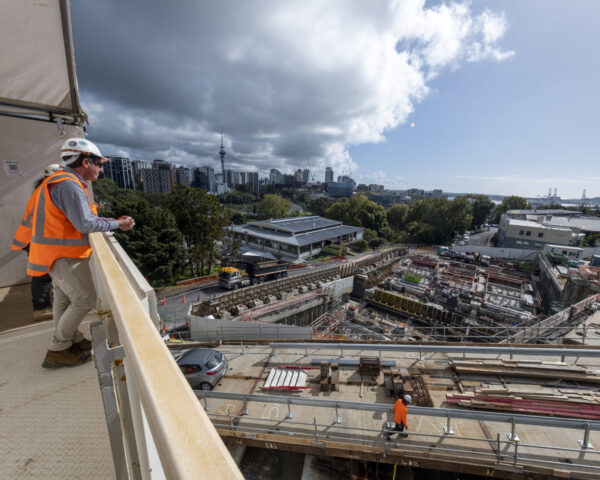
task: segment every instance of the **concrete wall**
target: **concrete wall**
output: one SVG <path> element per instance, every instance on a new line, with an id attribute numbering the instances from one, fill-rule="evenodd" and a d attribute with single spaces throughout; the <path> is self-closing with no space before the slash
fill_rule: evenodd
<path id="1" fill-rule="evenodd" d="M 351 293 L 353 289 L 354 280 L 354 276 L 347 277 L 323 284 L 323 288 L 331 288 L 331 295 L 332 301 L 342 297 L 343 295 L 347 295 Z"/>
<path id="2" fill-rule="evenodd" d="M 212 341 L 224 339 L 227 340 L 261 339 L 276 340 L 280 339 L 301 340 L 310 340 L 312 337 L 312 329 L 309 327 L 299 327 L 287 325 L 272 324 L 260 322 L 249 322 L 238 320 L 231 320 L 211 319 L 207 317 L 198 317 L 190 314 L 190 335 L 192 340 L 199 341 Z"/>
<path id="3" fill-rule="evenodd" d="M 536 261 L 536 254 L 537 250 L 518 248 L 512 248 L 464 245 L 452 247 L 452 250 L 459 252 L 479 253 L 483 255 L 488 255 L 493 258 L 498 258 L 519 260 L 528 261 Z M 600 247 L 588 247 L 583 249 L 583 253 L 578 257 L 581 259 L 589 259 L 593 255 L 600 255 Z"/>
<path id="4" fill-rule="evenodd" d="M 530 261 L 534 262 L 536 259 L 537 251 L 528 249 L 516 248 L 503 248 L 484 246 L 474 246 L 466 245 L 464 246 L 458 246 L 452 247 L 452 250 L 459 252 L 463 252 L 478 253 L 483 255 L 487 255 L 493 258 L 512 259 L 517 260 Z"/>

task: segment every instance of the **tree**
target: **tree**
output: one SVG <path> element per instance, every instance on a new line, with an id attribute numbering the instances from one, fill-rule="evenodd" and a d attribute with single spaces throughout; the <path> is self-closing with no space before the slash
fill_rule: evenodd
<path id="1" fill-rule="evenodd" d="M 485 223 L 488 217 L 493 210 L 496 205 L 490 199 L 487 195 L 474 194 L 464 196 L 471 202 L 472 208 L 472 212 L 473 218 L 471 224 L 471 230 L 482 225 Z"/>
<path id="2" fill-rule="evenodd" d="M 314 215 L 323 216 L 325 215 L 327 210 L 332 206 L 333 202 L 332 200 L 326 197 L 323 197 L 312 200 L 307 201 L 307 207 Z"/>
<path id="3" fill-rule="evenodd" d="M 377 232 L 387 225 L 387 217 L 385 209 L 381 206 L 370 200 L 364 194 L 357 194 L 350 198 L 345 198 L 333 204 L 326 212 L 325 217 L 340 221 L 345 224 L 361 227 L 368 228 Z"/>
<path id="4" fill-rule="evenodd" d="M 401 204 L 394 204 L 391 208 L 387 210 L 387 220 L 389 224 L 394 230 L 399 231 L 404 230 L 406 226 L 406 220 L 409 208 L 407 205 Z"/>
<path id="5" fill-rule="evenodd" d="M 262 219 L 281 218 L 286 217 L 290 206 L 289 200 L 285 199 L 278 195 L 272 194 L 266 194 L 259 203 L 257 209 L 258 216 Z"/>
<path id="6" fill-rule="evenodd" d="M 496 207 L 494 214 L 494 223 L 498 224 L 502 215 L 509 210 L 521 210 L 530 208 L 525 198 L 517 196 L 509 196 L 504 198 L 501 204 Z"/>
<path id="7" fill-rule="evenodd" d="M 171 210 L 175 216 L 179 228 L 183 235 L 187 248 L 188 261 L 193 274 L 198 276 L 208 275 L 216 260 L 216 242 L 222 238 L 224 227 L 230 224 L 231 220 L 226 208 L 222 206 L 214 196 L 207 194 L 204 190 L 178 185 L 170 196 L 169 201 Z"/>
<path id="8" fill-rule="evenodd" d="M 464 232 L 471 225 L 472 219 L 472 207 L 470 202 L 464 197 L 458 197 L 453 200 L 427 198 L 416 202 L 410 205 L 406 220 L 413 241 L 421 243 L 434 243 L 439 244 L 448 243 L 453 236 L 454 232 Z"/>
<path id="9" fill-rule="evenodd" d="M 152 286 L 162 286 L 174 283 L 185 275 L 185 253 L 182 236 L 177 227 L 173 215 L 166 209 L 150 205 L 141 192 L 119 189 L 111 179 L 103 178 L 94 183 L 94 191 L 96 198 L 104 206 L 100 213 L 104 216 L 117 218 L 123 215 L 131 215 L 135 220 L 136 224 L 135 228 L 129 231 L 116 231 L 115 236 L 134 263 L 147 278 Z"/>

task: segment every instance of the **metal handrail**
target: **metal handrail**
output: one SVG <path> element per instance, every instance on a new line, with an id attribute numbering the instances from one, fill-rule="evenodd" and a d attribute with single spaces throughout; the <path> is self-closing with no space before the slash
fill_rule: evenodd
<path id="1" fill-rule="evenodd" d="M 154 443 L 163 472 L 168 478 L 189 479 L 206 478 L 243 478 L 235 463 L 208 417 L 201 407 L 190 387 L 165 345 L 130 280 L 123 271 L 103 234 L 95 233 L 89 235 L 94 254 L 95 264 L 118 331 L 119 338 L 125 352 L 124 364 L 127 372 L 128 389 L 132 389 L 133 397 L 139 399 L 138 410 L 142 410 L 150 431 L 150 437 L 136 431 L 137 449 L 146 448 L 148 443 Z M 142 472 L 142 478 L 148 478 L 152 473 Z"/>
<path id="2" fill-rule="evenodd" d="M 227 414 L 219 413 L 209 414 L 217 428 L 225 428 L 230 430 L 234 436 L 244 432 L 262 434 L 293 435 L 293 437 L 315 438 L 315 440 L 340 441 L 350 443 L 370 444 L 374 446 L 381 445 L 384 450 L 388 452 L 395 448 L 401 448 L 404 452 L 409 451 L 416 453 L 426 452 L 430 455 L 432 451 L 430 441 L 426 445 L 399 439 L 393 441 L 378 437 L 386 431 L 382 429 L 374 429 L 355 427 L 347 427 L 335 424 L 324 424 L 315 422 L 302 422 L 294 421 L 289 424 L 289 431 L 281 430 L 282 420 L 251 417 L 247 415 L 232 415 L 229 411 Z M 433 438 L 440 440 L 458 442 L 477 442 L 489 445 L 492 441 L 496 450 L 490 452 L 477 450 L 477 456 L 485 458 L 491 458 L 497 461 L 514 464 L 528 465 L 537 464 L 566 466 L 564 462 L 547 460 L 548 456 L 543 454 L 535 455 L 522 453 L 523 448 L 547 450 L 559 452 L 570 452 L 579 454 L 580 463 L 573 463 L 571 459 L 568 467 L 574 467 L 589 471 L 600 471 L 600 466 L 592 463 L 583 463 L 582 450 L 587 455 L 599 455 L 598 451 L 565 448 L 522 443 L 516 440 L 500 440 L 499 435 L 496 439 L 467 437 L 456 435 L 410 432 L 409 437 L 413 439 Z M 462 448 L 436 445 L 434 452 L 452 453 L 458 456 L 467 454 L 472 457 L 474 451 L 470 448 Z M 250 422 L 259 422 L 263 424 L 272 423 L 276 430 L 267 426 L 240 423 L 244 420 Z M 358 432 L 362 437 L 352 436 L 351 432 Z M 298 427 L 307 429 L 301 432 Z M 373 434 L 365 438 L 364 434 Z M 342 433 L 331 433 L 335 430 Z"/>
<path id="3" fill-rule="evenodd" d="M 576 419 L 517 414 L 450 409 L 411 406 L 407 408 L 411 415 L 416 415 L 449 419 L 479 420 L 492 422 L 549 427 L 554 428 L 583 429 L 587 428 L 592 431 L 600 431 L 600 421 L 581 419 Z M 250 402 L 283 404 L 291 406 L 296 405 L 335 409 L 355 410 L 382 413 L 390 413 L 394 410 L 392 404 L 352 402 L 299 397 L 299 398 L 257 394 L 248 394 L 198 390 L 194 392 L 199 399 L 210 398 Z"/>
<path id="4" fill-rule="evenodd" d="M 436 353 L 467 353 L 485 355 L 497 355 L 501 354 L 512 355 L 539 356 L 582 357 L 600 357 L 600 348 L 565 348 L 552 345 L 544 348 L 536 347 L 522 347 L 516 346 L 504 347 L 461 345 L 437 345 L 415 344 L 367 344 L 345 343 L 300 343 L 270 342 L 270 347 L 274 349 L 286 349 L 286 348 L 319 350 L 323 349 L 340 350 L 388 351 L 397 352 Z"/>

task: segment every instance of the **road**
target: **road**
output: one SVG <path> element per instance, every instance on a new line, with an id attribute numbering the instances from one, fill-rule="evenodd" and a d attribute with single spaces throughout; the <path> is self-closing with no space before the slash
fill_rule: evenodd
<path id="1" fill-rule="evenodd" d="M 490 241 L 493 236 L 498 230 L 498 228 L 489 228 L 489 231 L 485 231 L 481 233 L 476 234 L 472 234 L 469 241 L 467 245 L 472 246 L 490 246 Z"/>
<path id="2" fill-rule="evenodd" d="M 185 294 L 181 293 L 170 295 L 165 298 L 166 304 L 162 304 L 164 298 L 157 298 L 157 308 L 159 316 L 164 321 L 166 318 L 168 321 L 177 320 L 177 325 L 184 323 L 192 304 L 214 298 L 227 292 L 228 291 L 217 286 L 206 286 L 187 291 Z M 323 265 L 312 267 L 287 271 L 289 278 L 301 274 L 328 268 L 336 264 L 343 263 L 340 261 L 333 261 Z M 351 258 L 355 260 L 367 255 L 368 254 L 361 254 Z"/>

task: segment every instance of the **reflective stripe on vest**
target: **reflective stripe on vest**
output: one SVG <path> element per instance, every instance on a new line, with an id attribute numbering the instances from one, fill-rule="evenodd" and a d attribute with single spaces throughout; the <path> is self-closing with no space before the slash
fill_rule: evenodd
<path id="1" fill-rule="evenodd" d="M 46 200 L 44 191 L 40 192 L 40 197 L 38 201 L 36 223 L 31 241 L 32 242 L 43 245 L 70 246 L 89 246 L 88 234 L 82 234 L 82 239 L 68 239 L 45 237 L 43 235 L 46 216 L 45 204 Z"/>
<path id="2" fill-rule="evenodd" d="M 74 181 L 87 193 L 81 181 L 73 174 L 61 171 L 47 177 L 33 195 L 33 207 L 29 215 L 24 218 L 24 223 L 33 223 L 32 227 L 21 232 L 20 240 L 24 239 L 23 235 L 30 233 L 30 243 L 29 260 L 27 272 L 30 276 L 40 276 L 48 272 L 56 259 L 61 258 L 88 258 L 91 252 L 88 235 L 78 232 L 62 211 L 52 204 L 48 184 L 58 183 L 62 181 Z M 60 232 L 62 227 L 66 236 L 77 236 L 80 238 L 63 238 L 46 236 L 45 232 Z M 16 237 L 12 244 L 20 241 Z M 47 204 L 46 194 L 51 204 Z M 25 229 L 25 225 L 19 228 Z M 49 220 L 50 224 L 46 225 Z"/>

